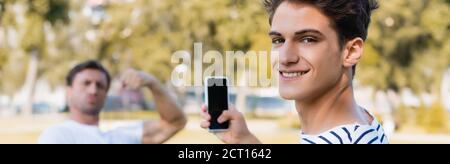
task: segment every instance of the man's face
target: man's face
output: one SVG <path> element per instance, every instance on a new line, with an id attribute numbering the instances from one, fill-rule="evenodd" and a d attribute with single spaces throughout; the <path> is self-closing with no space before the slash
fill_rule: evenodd
<path id="1" fill-rule="evenodd" d="M 94 115 L 99 114 L 99 113 L 103 107 L 106 97 L 108 89 L 107 83 L 107 79 L 106 75 L 102 72 L 98 70 L 94 69 L 86 69 L 76 74 L 74 79 L 72 85 L 67 88 L 68 100 L 70 109 L 79 110 L 83 113 Z"/>
<path id="2" fill-rule="evenodd" d="M 342 52 L 339 46 L 337 31 L 333 28 L 332 21 L 317 8 L 311 5 L 305 4 L 296 4 L 284 1 L 278 8 L 273 18 L 271 30 L 269 34 L 272 40 L 273 44 L 272 50 L 279 53 L 278 59 L 274 60 L 273 66 L 279 65 L 273 69 L 279 70 L 280 75 L 279 88 L 280 94 L 283 98 L 291 100 L 312 100 L 336 86 L 344 72 L 342 62 Z"/>

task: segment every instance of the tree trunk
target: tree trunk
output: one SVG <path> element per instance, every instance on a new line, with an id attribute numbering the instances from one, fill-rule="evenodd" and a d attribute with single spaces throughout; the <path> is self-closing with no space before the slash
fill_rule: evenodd
<path id="1" fill-rule="evenodd" d="M 37 50 L 34 50 L 30 52 L 30 58 L 28 66 L 27 74 L 25 83 L 23 89 L 24 87 L 25 93 L 25 102 L 23 107 L 22 108 L 21 114 L 24 116 L 30 116 L 32 113 L 33 108 L 34 96 L 37 78 L 38 68 L 38 55 L 39 55 Z"/>
<path id="2" fill-rule="evenodd" d="M 450 66 L 444 73 L 442 77 L 442 83 L 440 89 L 441 94 L 440 95 L 440 99 L 444 106 L 447 110 L 448 111 L 450 111 Z"/>

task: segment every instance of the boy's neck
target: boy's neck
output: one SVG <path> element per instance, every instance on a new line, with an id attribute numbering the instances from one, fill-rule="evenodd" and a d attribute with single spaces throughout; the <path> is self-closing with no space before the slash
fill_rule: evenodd
<path id="1" fill-rule="evenodd" d="M 358 106 L 354 98 L 353 89 L 351 82 L 347 78 L 343 77 L 336 87 L 335 87 L 313 100 L 309 101 L 296 101 L 296 107 L 301 119 L 302 127 L 303 132 L 307 134 L 318 134 L 333 128 L 337 126 L 357 123 L 362 124 L 370 124 L 370 120 L 366 113 L 362 108 Z"/>

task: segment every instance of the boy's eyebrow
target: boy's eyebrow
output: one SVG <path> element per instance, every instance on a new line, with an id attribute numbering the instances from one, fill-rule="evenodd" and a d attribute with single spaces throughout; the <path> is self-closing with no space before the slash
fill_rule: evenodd
<path id="1" fill-rule="evenodd" d="M 319 31 L 314 29 L 306 29 L 302 30 L 295 32 L 296 37 L 298 35 L 303 35 L 309 33 L 313 33 L 321 36 L 325 36 Z M 267 34 L 270 36 L 282 36 L 282 34 L 276 31 L 271 31 Z"/>
<path id="2" fill-rule="evenodd" d="M 295 35 L 303 35 L 309 33 L 313 33 L 321 36 L 325 36 L 319 31 L 314 29 L 306 29 L 299 31 L 295 32 Z"/>
<path id="3" fill-rule="evenodd" d="M 267 34 L 270 36 L 282 36 L 281 33 L 275 31 L 271 31 Z"/>

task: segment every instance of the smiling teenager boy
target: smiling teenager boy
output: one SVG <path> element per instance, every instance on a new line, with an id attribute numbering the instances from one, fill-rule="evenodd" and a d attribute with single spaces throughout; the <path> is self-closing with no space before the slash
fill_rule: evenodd
<path id="1" fill-rule="evenodd" d="M 295 101 L 297 110 L 302 124 L 301 144 L 387 144 L 388 140 L 384 133 L 382 126 L 377 122 L 376 118 L 365 109 L 357 104 L 354 97 L 352 81 L 354 77 L 356 66 L 362 56 L 370 20 L 371 12 L 378 7 L 376 0 L 265 0 L 264 3 L 270 16 L 269 20 L 271 27 L 269 34 L 272 41 L 272 49 L 280 54 L 272 65 L 280 72 L 279 93 L 285 99 Z M 220 122 L 230 121 L 230 126 L 227 132 L 215 133 L 217 137 L 226 143 L 261 143 L 248 129 L 243 114 L 232 108 L 222 113 L 218 120 Z M 201 124 L 201 128 L 209 128 L 211 116 L 206 112 L 206 107 L 202 108 L 202 114 L 203 120 Z"/>

